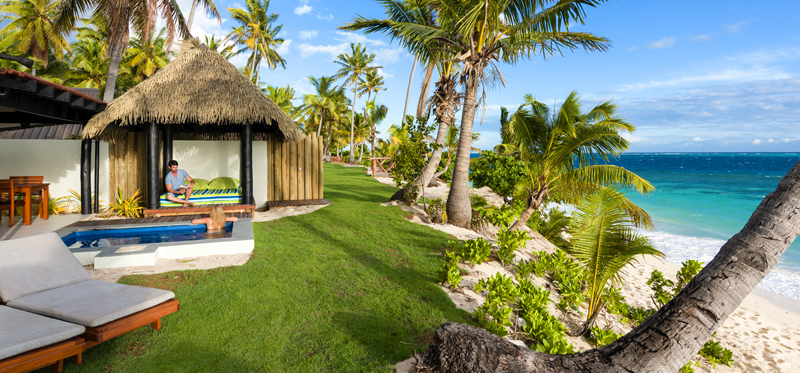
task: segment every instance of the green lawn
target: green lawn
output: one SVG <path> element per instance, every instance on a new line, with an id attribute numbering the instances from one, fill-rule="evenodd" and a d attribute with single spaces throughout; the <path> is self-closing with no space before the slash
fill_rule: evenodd
<path id="1" fill-rule="evenodd" d="M 255 248 L 252 259 L 245 266 L 203 271 L 182 271 L 159 275 L 126 277 L 120 282 L 172 289 L 181 303 L 180 311 L 163 319 L 162 331 L 143 328 L 87 351 L 82 365 L 65 364 L 65 372 L 129 371 L 133 372 L 188 371 L 226 372 L 231 371 L 349 372 L 364 371 L 391 371 L 394 364 L 424 349 L 431 334 L 445 320 L 470 323 L 469 314 L 456 308 L 437 284 L 436 272 L 441 262 L 440 252 L 446 245 L 449 235 L 407 221 L 398 207 L 381 207 L 395 191 L 365 175 L 363 169 L 325 165 L 325 196 L 332 204 L 311 214 L 254 224 Z"/>

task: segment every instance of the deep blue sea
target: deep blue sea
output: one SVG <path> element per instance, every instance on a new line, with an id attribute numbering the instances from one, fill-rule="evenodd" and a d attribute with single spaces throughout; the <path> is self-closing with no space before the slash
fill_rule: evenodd
<path id="1" fill-rule="evenodd" d="M 655 223 L 655 231 L 643 232 L 650 236 L 655 247 L 665 253 L 668 261 L 677 264 L 688 259 L 696 259 L 708 263 L 728 238 L 739 232 L 764 197 L 774 190 L 780 180 L 800 158 L 800 153 L 631 153 L 609 161 L 636 173 L 651 182 L 656 188 L 655 192 L 644 196 L 630 191 L 627 196 L 651 215 Z M 758 287 L 800 300 L 800 240 L 793 243 L 781 258 L 778 264 Z"/>

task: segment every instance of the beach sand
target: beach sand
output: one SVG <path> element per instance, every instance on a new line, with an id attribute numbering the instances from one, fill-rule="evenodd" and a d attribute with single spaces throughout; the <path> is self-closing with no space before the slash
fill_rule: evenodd
<path id="1" fill-rule="evenodd" d="M 735 363 L 730 367 L 720 365 L 713 367 L 706 359 L 696 356 L 695 360 L 701 361 L 701 366 L 694 369 L 699 372 L 800 372 L 800 302 L 780 295 L 756 289 L 748 295 L 740 306 L 718 329 L 714 338 L 724 347 L 732 351 Z M 674 279 L 681 266 L 650 257 L 626 269 L 623 278 L 626 285 L 622 292 L 631 306 L 643 306 L 655 308 L 651 299 L 652 291 L 646 283 L 654 270 L 660 270 L 668 279 Z M 471 312 L 483 302 L 484 297 L 471 290 L 478 279 L 491 276 L 497 272 L 512 275 L 496 262 L 490 262 L 473 267 L 461 266 L 470 273 L 462 280 L 463 292 L 454 292 L 443 286 L 458 308 Z M 450 234 L 462 240 L 475 238 L 480 235 L 474 231 L 445 224 L 434 224 L 423 222 L 424 217 L 415 216 L 412 221 Z M 544 250 L 550 252 L 556 248 L 542 238 L 530 240 L 526 248 L 517 253 L 518 258 L 529 256 L 534 251 Z M 615 315 L 606 316 L 605 312 L 598 318 L 597 325 L 612 329 L 619 333 L 626 333 L 631 329 L 618 322 Z M 426 197 L 446 200 L 449 189 L 444 185 L 425 189 Z M 470 193 L 484 196 L 493 206 L 501 203 L 501 198 L 487 188 L 472 189 Z M 587 341 L 581 338 L 568 338 L 575 348 L 583 350 L 593 348 Z M 577 322 L 573 317 L 567 317 L 551 303 L 550 312 L 568 323 Z M 412 362 L 412 358 L 398 364 L 397 372 L 405 372 Z M 378 176 L 377 180 L 385 184 L 394 185 L 391 179 Z M 421 213 L 422 210 L 401 206 L 405 209 Z M 543 280 L 537 280 L 539 286 L 543 285 Z"/>

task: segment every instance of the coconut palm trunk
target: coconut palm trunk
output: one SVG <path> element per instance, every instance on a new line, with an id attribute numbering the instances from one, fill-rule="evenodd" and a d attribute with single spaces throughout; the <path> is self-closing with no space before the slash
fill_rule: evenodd
<path id="1" fill-rule="evenodd" d="M 350 145 L 349 163 L 354 165 L 354 150 L 355 152 L 354 143 L 354 112 L 356 105 L 356 100 L 358 95 L 356 90 L 354 87 L 354 94 L 353 103 L 351 111 L 351 116 L 350 139 Z"/>
<path id="2" fill-rule="evenodd" d="M 189 17 L 187 23 L 187 28 L 190 29 L 193 22 L 193 20 L 195 13 L 199 0 L 193 0 L 189 15 Z"/>
<path id="3" fill-rule="evenodd" d="M 418 56 L 415 55 L 414 62 L 410 76 L 408 85 L 406 98 L 402 117 L 400 123 L 403 123 L 407 114 L 408 105 L 410 97 L 411 90 L 415 71 L 418 60 Z"/>
<path id="4" fill-rule="evenodd" d="M 471 219 L 471 206 L 469 197 L 468 178 L 473 129 L 474 117 L 476 106 L 477 92 L 479 84 L 479 79 L 475 74 L 471 74 L 467 77 L 466 92 L 462 114 L 462 119 L 451 187 L 446 206 L 447 215 L 449 224 L 455 225 L 460 227 L 469 228 Z"/>
<path id="5" fill-rule="evenodd" d="M 325 142 L 324 152 L 323 150 L 324 157 L 323 161 L 327 162 L 331 162 L 330 146 L 332 134 L 332 123 L 329 123 L 328 127 L 326 143 Z"/>
<path id="6" fill-rule="evenodd" d="M 674 298 L 657 312 L 626 335 L 606 346 L 574 355 L 548 355 L 520 348 L 484 330 L 458 323 L 446 323 L 437 330 L 434 341 L 422 356 L 422 364 L 417 366 L 418 371 L 460 372 L 469 371 L 523 371 L 552 372 L 575 371 L 676 372 L 697 353 L 727 317 L 733 313 L 752 290 L 771 270 L 788 247 L 800 233 L 800 162 L 798 162 L 781 181 L 776 189 L 763 200 L 742 230 L 726 242 L 712 261 Z"/>
<path id="7" fill-rule="evenodd" d="M 318 128 L 316 132 L 317 136 L 320 136 L 321 131 L 323 127 L 323 126 L 325 110 L 323 107 L 320 112 L 320 122 L 318 126 Z"/>
<path id="8" fill-rule="evenodd" d="M 110 102 L 114 99 L 116 82 L 119 74 L 119 66 L 124 52 L 127 48 L 127 37 L 121 37 L 121 40 L 111 42 L 111 46 L 109 53 L 110 58 L 105 88 L 103 96 L 103 101 Z M 127 35 L 127 31 L 120 34 Z"/>
<path id="9" fill-rule="evenodd" d="M 428 92 L 430 88 L 430 84 L 432 77 L 433 72 L 436 66 L 436 63 L 431 63 L 427 66 L 425 78 L 424 77 L 423 81 L 417 108 L 417 117 L 421 117 L 428 112 L 428 108 L 430 108 L 430 104 L 428 100 Z"/>

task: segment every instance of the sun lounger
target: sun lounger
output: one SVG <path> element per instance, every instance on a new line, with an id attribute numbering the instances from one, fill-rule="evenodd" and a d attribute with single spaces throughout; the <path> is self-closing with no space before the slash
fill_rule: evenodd
<path id="1" fill-rule="evenodd" d="M 60 372 L 63 366 L 63 359 L 73 357 L 80 363 L 81 355 L 84 350 L 84 339 L 79 337 L 86 329 L 82 326 L 46 317 L 0 305 L 0 372 L 25 372 L 57 363 L 55 371 Z"/>
<path id="2" fill-rule="evenodd" d="M 84 326 L 86 330 L 83 334 L 88 348 L 143 326 L 150 324 L 158 331 L 161 318 L 179 309 L 179 304 L 171 291 L 91 280 L 88 273 L 71 253 L 57 234 L 49 233 L 25 238 L 0 242 L 0 301 L 10 307 L 54 318 Z"/>

